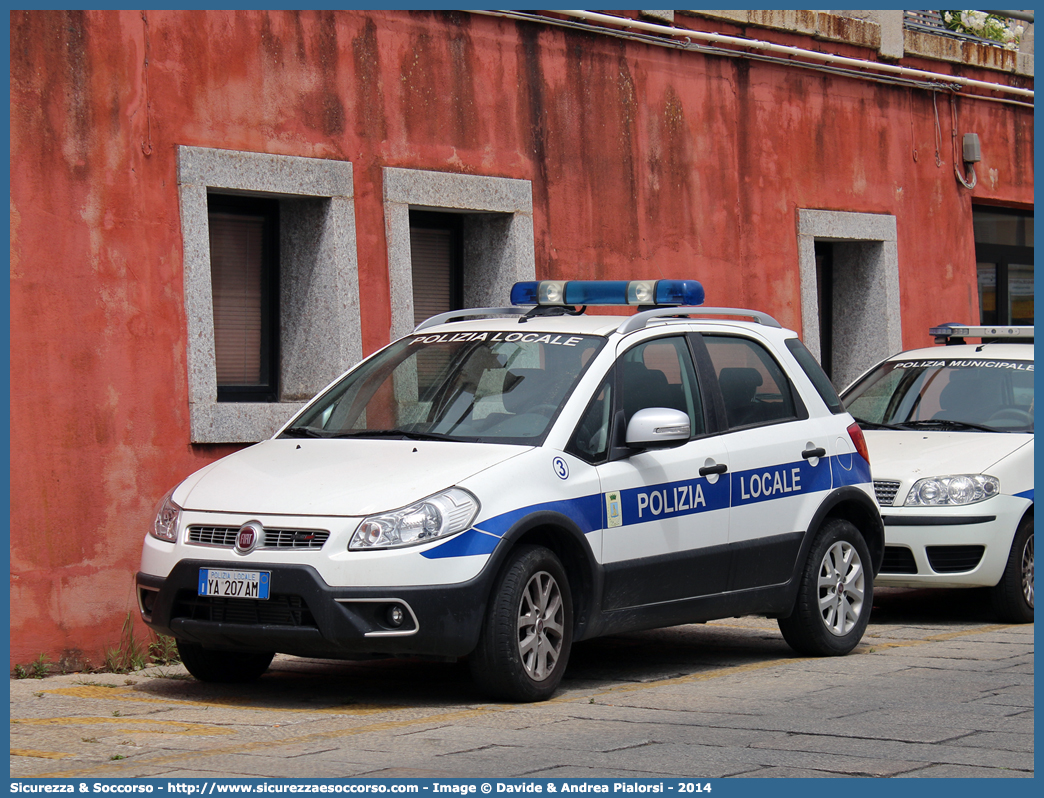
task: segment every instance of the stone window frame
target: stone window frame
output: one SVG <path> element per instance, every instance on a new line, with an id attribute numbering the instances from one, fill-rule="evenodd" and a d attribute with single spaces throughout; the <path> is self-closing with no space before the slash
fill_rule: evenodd
<path id="1" fill-rule="evenodd" d="M 801 296 L 802 341 L 817 359 L 821 360 L 821 345 L 815 247 L 816 240 L 852 245 L 846 264 L 852 274 L 845 278 L 852 281 L 846 293 L 842 284 L 842 293 L 849 301 L 839 308 L 835 300 L 834 312 L 842 311 L 848 314 L 849 323 L 842 328 L 842 347 L 847 355 L 846 367 L 833 380 L 839 391 L 867 368 L 902 349 L 902 338 L 896 217 L 892 215 L 807 209 L 798 209 L 798 243 Z"/>
<path id="2" fill-rule="evenodd" d="M 184 299 L 187 327 L 187 357 L 191 443 L 253 443 L 269 437 L 323 387 L 362 358 L 362 352 L 352 166 L 350 162 L 188 146 L 177 147 L 178 186 L 184 251 Z M 209 248 L 208 193 L 244 194 L 275 198 L 280 201 L 280 282 L 279 295 L 280 397 L 278 402 L 218 402 L 214 346 L 213 301 Z"/>
<path id="3" fill-rule="evenodd" d="M 464 214 L 463 286 L 465 307 L 500 307 L 508 304 L 511 286 L 516 282 L 535 279 L 532 185 L 529 180 L 389 167 L 384 167 L 382 173 L 392 319 L 391 336 L 393 340 L 410 333 L 414 327 L 414 309 L 409 214 L 410 209 Z"/>

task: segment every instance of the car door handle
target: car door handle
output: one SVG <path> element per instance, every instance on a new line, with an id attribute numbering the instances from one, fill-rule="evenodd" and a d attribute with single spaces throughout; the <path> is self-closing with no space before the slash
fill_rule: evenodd
<path id="1" fill-rule="evenodd" d="M 815 447 L 817 448 L 808 449 L 802 452 L 802 456 L 804 459 L 821 458 L 826 455 L 826 450 L 821 447 Z"/>
<path id="2" fill-rule="evenodd" d="M 719 463 L 712 466 L 706 466 L 699 469 L 700 476 L 716 475 L 725 474 L 728 470 L 728 466 L 723 463 Z"/>

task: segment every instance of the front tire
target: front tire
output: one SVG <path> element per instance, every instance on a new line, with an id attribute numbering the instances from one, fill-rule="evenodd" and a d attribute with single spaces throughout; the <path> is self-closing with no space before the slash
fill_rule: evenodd
<path id="1" fill-rule="evenodd" d="M 1033 517 L 1029 516 L 1020 523 L 1012 544 L 1005 570 L 1000 582 L 991 591 L 991 598 L 994 611 L 1000 620 L 1007 623 L 1031 623 L 1034 619 L 1034 542 Z"/>
<path id="2" fill-rule="evenodd" d="M 524 702 L 542 701 L 550 698 L 559 685 L 567 665 L 572 643 L 573 611 L 570 587 L 563 567 L 552 551 L 539 546 L 521 546 L 511 554 L 496 582 L 478 644 L 469 660 L 472 676 L 480 687 L 493 698 Z"/>
<path id="3" fill-rule="evenodd" d="M 243 683 L 255 681 L 267 670 L 274 656 L 274 652 L 241 652 L 213 650 L 179 639 L 176 643 L 181 660 L 191 675 L 200 681 L 220 683 Z"/>
<path id="4" fill-rule="evenodd" d="M 870 569 L 871 560 L 868 548 L 859 530 L 849 521 L 834 518 L 824 523 L 814 541 L 801 574 L 795 607 L 788 617 L 779 619 L 778 624 L 785 640 L 799 654 L 815 656 L 834 656 L 848 654 L 861 640 L 869 620 L 873 597 L 873 575 Z"/>

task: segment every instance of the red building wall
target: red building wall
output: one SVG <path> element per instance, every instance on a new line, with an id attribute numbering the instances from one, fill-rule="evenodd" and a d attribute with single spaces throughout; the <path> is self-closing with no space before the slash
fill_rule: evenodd
<path id="1" fill-rule="evenodd" d="M 978 318 L 971 202 L 1031 207 L 1033 196 L 1033 109 L 961 97 L 956 101 L 961 131 L 977 131 L 984 145 L 976 189 L 960 188 L 952 172 L 948 95 L 828 75 L 788 66 L 685 52 L 613 38 L 457 12 L 18 11 L 11 14 L 11 662 L 25 664 L 42 653 L 73 666 L 85 656 L 98 665 L 129 614 L 139 625 L 131 581 L 155 502 L 171 485 L 233 447 L 190 445 L 181 241 L 175 151 L 184 145 L 344 160 L 352 162 L 364 352 L 387 343 L 391 321 L 381 168 L 391 166 L 532 180 L 537 278 L 698 277 L 705 285 L 709 303 L 762 308 L 796 330 L 801 324 L 796 220 L 798 208 L 896 215 L 904 346 L 925 345 L 929 324 Z M 825 45 L 803 37 L 760 31 L 757 35 L 815 49 Z M 866 59 L 874 52 L 832 43 L 833 52 Z M 997 73 L 961 68 L 966 76 L 998 80 Z M 924 62 L 912 66 L 945 71 L 950 66 Z"/>

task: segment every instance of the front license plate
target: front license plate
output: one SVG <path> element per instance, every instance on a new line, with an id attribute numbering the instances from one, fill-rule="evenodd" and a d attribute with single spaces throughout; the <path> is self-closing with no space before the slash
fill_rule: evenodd
<path id="1" fill-rule="evenodd" d="M 198 596 L 215 596 L 236 598 L 269 599 L 270 581 L 270 572 L 214 569 L 199 569 Z"/>

